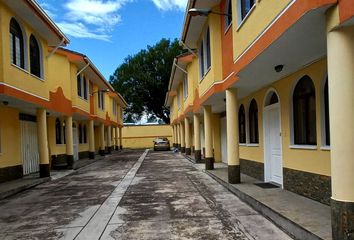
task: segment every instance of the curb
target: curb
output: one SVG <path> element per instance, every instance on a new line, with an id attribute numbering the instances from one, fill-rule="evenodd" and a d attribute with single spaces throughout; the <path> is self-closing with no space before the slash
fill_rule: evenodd
<path id="1" fill-rule="evenodd" d="M 10 197 L 21 192 L 32 188 L 38 185 L 51 181 L 51 178 L 49 177 L 45 177 L 47 178 L 39 178 L 34 181 L 24 185 L 18 187 L 2 193 L 0 193 L 0 200 L 2 200 L 6 198 Z"/>
<path id="2" fill-rule="evenodd" d="M 209 172 L 210 171 L 202 170 L 212 178 L 231 192 L 258 212 L 265 217 L 270 220 L 285 232 L 295 239 L 302 240 L 319 240 L 323 239 L 319 237 L 286 217 L 269 207 L 247 194 L 243 192 Z"/>

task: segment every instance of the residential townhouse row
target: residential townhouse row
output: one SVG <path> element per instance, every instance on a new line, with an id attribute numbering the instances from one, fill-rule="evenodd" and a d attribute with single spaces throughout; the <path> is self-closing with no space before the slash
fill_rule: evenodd
<path id="1" fill-rule="evenodd" d="M 120 94 L 115 91 L 87 56 L 80 53 L 61 48 L 69 43 L 68 39 L 34 0 L 5 0 L 0 2 L 0 157 L 0 182 L 17 179 L 29 174 L 39 172 L 41 177 L 50 177 L 50 169 L 72 168 L 76 160 L 83 158 L 93 159 L 98 154 L 105 154 L 122 147 L 122 109 L 128 105 Z"/>
<path id="2" fill-rule="evenodd" d="M 225 162 L 228 166 L 229 183 L 241 183 L 241 172 L 262 181 L 275 183 L 285 189 L 331 206 L 332 212 L 332 229 L 333 239 L 352 239 L 354 228 L 354 94 L 354 4 L 352 0 L 282 0 L 278 1 L 264 0 L 189 0 L 182 29 L 181 44 L 189 51 L 175 58 L 165 103 L 170 109 L 170 116 L 174 134 L 174 145 L 187 155 L 193 154 L 197 162 L 204 159 L 207 171 L 214 168 L 214 162 Z"/>

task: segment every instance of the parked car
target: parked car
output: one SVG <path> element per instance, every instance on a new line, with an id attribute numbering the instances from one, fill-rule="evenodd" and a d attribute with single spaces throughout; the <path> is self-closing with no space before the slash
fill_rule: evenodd
<path id="1" fill-rule="evenodd" d="M 156 138 L 153 142 L 154 142 L 154 151 L 161 150 L 170 150 L 170 144 L 168 139 L 166 138 L 158 137 L 160 138 Z"/>

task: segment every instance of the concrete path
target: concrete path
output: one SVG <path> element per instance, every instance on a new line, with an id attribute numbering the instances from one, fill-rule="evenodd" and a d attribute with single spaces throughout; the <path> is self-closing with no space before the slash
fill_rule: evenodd
<path id="1" fill-rule="evenodd" d="M 168 152 L 150 152 L 145 158 L 146 152 L 140 151 L 132 151 L 123 153 L 106 158 L 63 178 L 44 184 L 0 202 L 0 239 L 164 239 L 254 239 L 285 240 L 290 239 L 287 235 L 232 194 L 203 172 L 195 168 L 190 162 L 179 155 Z"/>

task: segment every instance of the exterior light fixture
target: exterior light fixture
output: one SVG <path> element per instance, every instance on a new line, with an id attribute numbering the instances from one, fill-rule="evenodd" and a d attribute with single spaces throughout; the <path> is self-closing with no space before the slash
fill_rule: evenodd
<path id="1" fill-rule="evenodd" d="M 282 71 L 284 67 L 284 65 L 278 65 L 274 67 L 274 70 L 278 73 Z"/>
<path id="2" fill-rule="evenodd" d="M 232 16 L 229 14 L 217 12 L 215 12 L 209 9 L 201 9 L 193 8 L 189 10 L 188 13 L 189 14 L 192 16 L 208 16 L 209 14 L 213 14 L 225 16 Z"/>
<path id="3" fill-rule="evenodd" d="M 4 106 L 8 106 L 9 104 L 9 102 L 8 101 L 4 101 L 2 102 Z"/>

